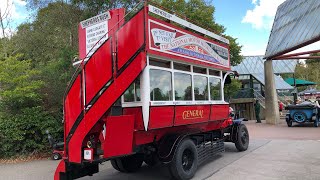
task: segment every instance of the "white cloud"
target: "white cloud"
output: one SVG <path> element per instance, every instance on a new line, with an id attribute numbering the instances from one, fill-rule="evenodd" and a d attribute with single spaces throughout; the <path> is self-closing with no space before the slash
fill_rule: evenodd
<path id="1" fill-rule="evenodd" d="M 17 9 L 26 5 L 26 1 L 22 0 L 0 0 L 0 8 L 1 14 L 0 14 L 3 19 L 4 27 L 6 35 L 7 36 L 9 36 L 15 31 L 13 27 L 16 26 L 15 22 L 26 19 L 27 15 L 27 14 L 18 11 Z M 4 34 L 0 33 L 0 37 L 4 36 L 2 35 Z M 1 32 L 2 32 L 1 28 L 3 27 L 0 27 Z"/>
<path id="2" fill-rule="evenodd" d="M 247 23 L 252 24 L 253 28 L 258 29 L 271 29 L 275 14 L 278 6 L 286 0 L 252 0 L 252 5 L 253 3 L 254 7 L 252 10 L 247 10 L 245 17 L 242 19 L 242 23 Z"/>
<path id="3" fill-rule="evenodd" d="M 21 6 L 24 6 L 28 3 L 26 1 L 22 0 L 13 0 L 14 3 Z"/>
<path id="4" fill-rule="evenodd" d="M 246 56 L 250 56 L 263 55 L 265 54 L 265 50 L 266 48 L 265 44 L 260 45 L 254 44 L 254 45 L 246 43 L 246 44 L 243 45 L 241 55 Z"/>

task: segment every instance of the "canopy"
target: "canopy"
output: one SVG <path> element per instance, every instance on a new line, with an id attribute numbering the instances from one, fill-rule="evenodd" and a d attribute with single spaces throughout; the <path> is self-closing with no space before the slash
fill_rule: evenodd
<path id="1" fill-rule="evenodd" d="M 291 51 L 310 44 L 319 40 L 320 38 L 320 15 L 320 0 L 287 0 L 279 6 L 277 10 L 266 51 L 265 56 L 268 59 L 272 59 Z"/>
<path id="2" fill-rule="evenodd" d="M 301 79 L 295 79 L 297 88 L 299 86 L 317 85 L 315 84 L 317 83 L 309 81 Z M 294 86 L 294 78 L 289 78 L 285 79 L 286 82 L 292 86 Z"/>

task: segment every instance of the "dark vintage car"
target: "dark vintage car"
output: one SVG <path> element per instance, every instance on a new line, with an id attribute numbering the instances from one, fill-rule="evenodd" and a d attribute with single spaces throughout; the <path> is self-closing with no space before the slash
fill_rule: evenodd
<path id="1" fill-rule="evenodd" d="M 314 123 L 314 127 L 318 127 L 319 125 L 319 118 L 320 112 L 318 115 L 319 108 L 317 108 L 317 106 L 311 103 L 306 104 L 290 105 L 289 105 L 285 108 L 290 111 L 286 115 L 286 120 L 288 127 L 291 127 L 293 123 L 293 122 L 302 123 L 307 123 L 309 122 Z"/>

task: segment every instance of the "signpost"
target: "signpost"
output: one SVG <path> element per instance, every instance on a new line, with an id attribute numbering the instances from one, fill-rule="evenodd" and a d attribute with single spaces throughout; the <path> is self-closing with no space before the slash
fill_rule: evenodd
<path id="1" fill-rule="evenodd" d="M 87 61 L 94 52 L 108 39 L 108 22 L 111 18 L 110 12 L 109 11 L 104 13 L 83 21 L 79 23 L 79 57 L 80 59 L 84 59 L 84 61 Z M 73 63 L 73 65 L 76 65 L 82 62 L 80 61 L 76 61 L 78 62 Z"/>

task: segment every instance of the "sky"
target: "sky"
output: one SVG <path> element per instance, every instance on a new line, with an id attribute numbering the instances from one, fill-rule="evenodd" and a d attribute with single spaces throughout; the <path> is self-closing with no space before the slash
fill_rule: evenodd
<path id="1" fill-rule="evenodd" d="M 5 32 L 7 37 L 8 36 L 13 33 L 16 29 L 17 26 L 23 22 L 27 21 L 29 16 L 26 6 L 27 3 L 23 0 L 0 0 L 0 8 L 1 16 L 4 20 L 4 24 L 6 32 Z M 0 37 L 3 37 L 2 31 L 0 34 Z"/>
<path id="2" fill-rule="evenodd" d="M 215 6 L 215 12 L 214 17 L 217 23 L 223 25 L 226 29 L 226 34 L 238 39 L 238 43 L 243 46 L 242 49 L 242 55 L 246 56 L 251 55 L 264 55 L 274 18 L 277 8 L 284 0 L 207 0 Z M 23 0 L 0 0 L 0 8 L 2 16 L 6 10 L 9 10 L 9 19 L 11 23 L 11 28 L 8 28 L 6 32 L 8 35 L 15 31 L 15 28 L 21 23 L 29 20 L 29 14 L 26 7 L 26 2 Z M 305 50 L 312 49 L 312 45 L 305 48 Z M 2 37 L 2 33 L 0 33 L 0 37 Z"/>
<path id="3" fill-rule="evenodd" d="M 215 7 L 215 15 L 214 15 L 216 22 L 226 27 L 226 34 L 238 39 L 239 44 L 243 46 L 242 51 L 242 55 L 264 55 L 265 51 L 268 41 L 274 18 L 277 8 L 285 0 L 212 0 L 212 2 Z"/>

